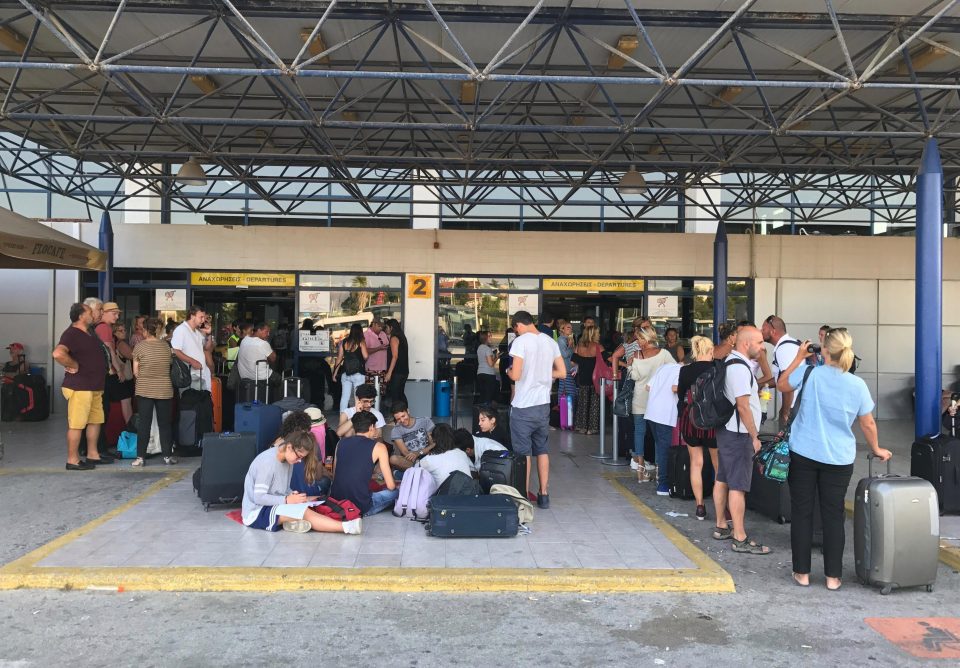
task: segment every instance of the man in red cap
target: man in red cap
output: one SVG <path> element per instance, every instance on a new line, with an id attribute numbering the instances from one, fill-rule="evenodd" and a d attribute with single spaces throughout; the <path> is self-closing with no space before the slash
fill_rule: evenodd
<path id="1" fill-rule="evenodd" d="M 27 367 L 24 355 L 24 346 L 20 343 L 15 342 L 6 347 L 10 355 L 10 362 L 6 363 L 3 368 L 3 372 L 4 376 L 11 378 L 19 374 L 27 373 Z"/>

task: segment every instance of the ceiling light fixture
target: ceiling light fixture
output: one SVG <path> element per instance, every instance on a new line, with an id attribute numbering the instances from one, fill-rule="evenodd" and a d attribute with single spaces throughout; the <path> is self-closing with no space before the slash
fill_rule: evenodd
<path id="1" fill-rule="evenodd" d="M 643 195 L 646 191 L 646 183 L 644 177 L 631 165 L 629 169 L 620 180 L 616 190 L 622 195 Z"/>
<path id="2" fill-rule="evenodd" d="M 196 157 L 191 156 L 186 162 L 182 164 L 177 173 L 175 179 L 177 183 L 188 186 L 202 186 L 206 185 L 207 181 L 206 175 L 202 165 L 199 162 Z"/>
<path id="3" fill-rule="evenodd" d="M 316 56 L 327 50 L 327 47 L 320 33 L 318 32 L 314 39 L 309 42 L 308 50 L 311 56 Z M 300 34 L 301 40 L 306 43 L 310 38 L 313 31 L 311 28 L 302 28 Z M 316 62 L 329 63 L 329 56 L 325 56 Z"/>
<path id="4" fill-rule="evenodd" d="M 716 97 L 711 99 L 709 106 L 713 108 L 721 108 L 728 104 L 732 103 L 732 101 L 744 92 L 744 87 L 740 86 L 727 86 L 720 90 Z"/>
<path id="5" fill-rule="evenodd" d="M 476 81 L 463 81 L 460 90 L 460 102 L 464 104 L 474 104 L 476 100 L 477 86 Z"/>
<path id="6" fill-rule="evenodd" d="M 218 87 L 214 79 L 207 75 L 190 75 L 190 80 L 198 89 L 206 95 L 213 93 Z"/>
<path id="7" fill-rule="evenodd" d="M 910 61 L 914 71 L 919 71 L 924 69 L 936 61 L 948 55 L 948 51 L 944 48 L 938 45 L 929 45 L 909 55 Z M 909 69 L 905 61 L 898 64 L 896 71 L 898 75 L 905 76 L 909 76 Z"/>
<path id="8" fill-rule="evenodd" d="M 628 56 L 632 56 L 633 52 L 638 48 L 639 42 L 636 35 L 629 34 L 620 36 L 615 49 Z M 621 69 L 627 62 L 621 55 L 610 52 L 608 57 L 607 66 L 607 70 L 614 70 Z"/>
<path id="9" fill-rule="evenodd" d="M 22 56 L 25 52 L 27 43 L 25 38 L 15 30 L 7 26 L 0 26 L 0 44 L 6 49 Z"/>

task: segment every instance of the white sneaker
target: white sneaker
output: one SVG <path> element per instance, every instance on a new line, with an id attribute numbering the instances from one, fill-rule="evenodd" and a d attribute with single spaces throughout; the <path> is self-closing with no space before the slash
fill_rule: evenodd
<path id="1" fill-rule="evenodd" d="M 630 458 L 630 468 L 635 471 L 639 469 L 639 465 L 638 461 L 634 458 Z"/>
<path id="2" fill-rule="evenodd" d="M 343 533 L 347 534 L 358 535 L 362 533 L 362 518 L 358 518 L 353 520 L 342 522 Z"/>
<path id="3" fill-rule="evenodd" d="M 298 520 L 291 520 L 283 522 L 283 530 L 285 531 L 297 533 L 306 533 L 310 531 L 312 527 L 309 521 L 300 519 Z"/>

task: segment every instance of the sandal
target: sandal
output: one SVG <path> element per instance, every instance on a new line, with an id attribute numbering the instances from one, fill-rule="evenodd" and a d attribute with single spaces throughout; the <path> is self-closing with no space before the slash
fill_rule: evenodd
<path id="1" fill-rule="evenodd" d="M 810 587 L 809 578 L 809 574 L 801 574 L 794 572 L 792 575 L 795 585 L 802 587 Z M 800 581 L 800 577 L 804 577 L 802 576 L 806 576 L 808 580 L 806 583 Z"/>
<path id="2" fill-rule="evenodd" d="M 735 552 L 759 555 L 764 555 L 769 554 L 773 551 L 769 547 L 753 541 L 747 536 L 743 541 L 738 541 L 734 538 L 731 549 Z"/>
<path id="3" fill-rule="evenodd" d="M 143 458 L 137 457 L 131 464 L 132 467 L 143 467 L 145 463 Z"/>
<path id="4" fill-rule="evenodd" d="M 733 535 L 732 529 L 727 527 L 716 527 L 713 532 L 712 537 L 716 540 L 721 540 L 732 539 Z"/>

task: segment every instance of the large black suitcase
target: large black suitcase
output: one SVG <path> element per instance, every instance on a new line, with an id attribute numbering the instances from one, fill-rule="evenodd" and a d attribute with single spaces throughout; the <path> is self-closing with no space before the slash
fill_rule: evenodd
<path id="1" fill-rule="evenodd" d="M 519 528 L 519 518 L 516 504 L 506 495 L 495 494 L 493 495 L 461 496 L 435 496 L 429 500 L 429 518 L 426 527 L 427 533 L 435 537 L 462 538 L 468 537 L 485 538 L 511 537 L 517 535 Z"/>
<path id="2" fill-rule="evenodd" d="M 14 378 L 13 383 L 20 397 L 19 419 L 23 421 L 39 421 L 46 420 L 49 416 L 49 389 L 43 376 L 34 374 L 20 374 Z"/>
<path id="3" fill-rule="evenodd" d="M 911 476 L 922 478 L 933 485 L 937 493 L 940 513 L 954 513 L 960 511 L 960 439 L 942 435 L 932 437 L 923 437 L 914 442 L 911 449 Z"/>
<path id="4" fill-rule="evenodd" d="M 782 524 L 791 522 L 791 498 L 788 484 L 766 479 L 754 466 L 750 490 L 746 496 L 746 505 L 748 509 L 758 512 Z"/>
<path id="5" fill-rule="evenodd" d="M 213 432 L 213 405 L 211 393 L 205 390 L 186 389 L 180 394 L 178 406 L 179 410 L 177 426 L 177 454 L 181 456 L 196 456 L 201 443 L 201 436 L 209 432 Z"/>
<path id="6" fill-rule="evenodd" d="M 667 474 L 670 497 L 690 500 L 695 498 L 691 484 L 690 463 L 689 451 L 686 446 L 670 447 Z M 703 499 L 711 497 L 714 484 L 714 471 L 711 458 L 706 448 L 703 448 L 703 465 L 702 469 L 703 489 Z"/>
<path id="7" fill-rule="evenodd" d="M 201 465 L 194 477 L 194 487 L 206 511 L 211 504 L 235 504 L 242 500 L 244 483 L 247 472 L 257 453 L 256 435 L 251 433 L 210 433 L 203 434 L 203 443 Z"/>
<path id="8" fill-rule="evenodd" d="M 509 450 L 485 451 L 481 458 L 481 464 L 478 475 L 481 488 L 485 494 L 489 494 L 492 485 L 497 484 L 509 485 L 517 489 L 523 497 L 527 495 L 526 482 L 526 475 L 527 461 L 525 456 L 517 456 Z"/>

